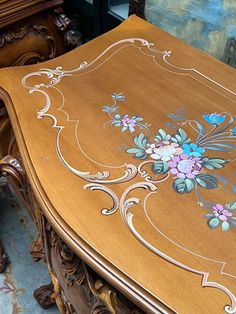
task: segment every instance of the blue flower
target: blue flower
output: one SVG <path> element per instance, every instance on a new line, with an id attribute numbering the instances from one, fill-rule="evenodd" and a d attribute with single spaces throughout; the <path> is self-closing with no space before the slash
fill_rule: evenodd
<path id="1" fill-rule="evenodd" d="M 183 153 L 189 156 L 199 157 L 203 156 L 202 155 L 205 151 L 205 149 L 197 146 L 195 143 L 191 143 L 189 144 L 183 144 L 182 149 L 183 149 Z"/>
<path id="2" fill-rule="evenodd" d="M 210 124 L 218 125 L 222 123 L 222 121 L 223 123 L 226 117 L 226 115 L 222 116 L 221 114 L 217 114 L 216 112 L 214 113 L 212 113 L 207 115 L 203 115 L 203 117 L 205 120 L 206 121 Z"/>
<path id="3" fill-rule="evenodd" d="M 230 130 L 234 136 L 235 134 L 236 136 L 236 126 L 231 129 Z"/>

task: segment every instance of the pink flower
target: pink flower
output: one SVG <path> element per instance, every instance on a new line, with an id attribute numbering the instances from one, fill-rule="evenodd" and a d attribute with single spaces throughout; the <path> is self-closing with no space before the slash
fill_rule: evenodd
<path id="1" fill-rule="evenodd" d="M 214 216 L 223 221 L 227 221 L 230 216 L 231 218 L 232 214 L 232 213 L 226 209 L 220 204 L 217 204 L 213 206 L 213 210 Z"/>
<path id="2" fill-rule="evenodd" d="M 122 131 L 126 131 L 127 129 L 131 132 L 134 132 L 135 130 L 136 123 L 137 121 L 133 118 L 129 118 L 128 115 L 126 115 L 122 118 L 121 122 L 122 121 L 123 128 Z"/>
<path id="3" fill-rule="evenodd" d="M 170 162 L 168 164 L 170 168 L 170 172 L 178 177 L 183 179 L 186 178 L 193 179 L 199 174 L 203 171 L 202 165 L 201 164 L 202 162 L 200 158 L 186 155 L 184 154 L 179 155 L 181 156 L 174 156 Z"/>

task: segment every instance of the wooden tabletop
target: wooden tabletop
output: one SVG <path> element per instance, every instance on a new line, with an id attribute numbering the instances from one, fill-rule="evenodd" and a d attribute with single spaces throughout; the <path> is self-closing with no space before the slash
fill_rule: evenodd
<path id="1" fill-rule="evenodd" d="M 236 123 L 235 119 L 236 91 L 235 70 L 132 15 L 116 29 L 63 56 L 45 63 L 21 68 L 7 68 L 0 71 L 0 86 L 12 123 L 27 174 L 45 214 L 63 239 L 81 256 L 110 282 L 149 313 L 214 313 L 236 313 L 236 173 L 235 169 L 236 147 Z"/>

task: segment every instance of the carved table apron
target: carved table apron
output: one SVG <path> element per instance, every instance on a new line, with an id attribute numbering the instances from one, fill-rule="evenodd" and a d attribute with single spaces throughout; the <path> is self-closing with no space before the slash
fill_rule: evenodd
<path id="1" fill-rule="evenodd" d="M 39 236 L 52 279 L 57 303 L 62 313 L 75 313 L 82 309 L 82 313 L 97 313 L 103 309 L 107 313 L 137 313 L 143 311 L 147 313 L 236 313 L 236 227 L 236 179 L 235 175 L 236 137 L 235 107 L 236 97 L 235 70 L 187 45 L 135 16 L 131 16 L 118 28 L 63 56 L 40 65 L 1 70 L 1 96 L 6 106 L 29 184 L 34 205 L 33 216 L 39 229 Z M 129 302 L 120 295 L 117 290 L 133 302 Z M 81 297 L 85 302 L 79 302 L 76 293 Z"/>

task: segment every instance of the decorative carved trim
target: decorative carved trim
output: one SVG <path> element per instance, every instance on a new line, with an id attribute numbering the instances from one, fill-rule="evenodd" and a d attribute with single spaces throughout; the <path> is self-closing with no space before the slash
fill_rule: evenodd
<path id="1" fill-rule="evenodd" d="M 0 119 L 6 117 L 8 115 L 7 112 L 7 111 L 3 102 L 3 101 L 0 100 Z"/>
<path id="2" fill-rule="evenodd" d="M 0 241 L 0 273 L 4 272 L 6 268 L 6 267 L 9 263 L 9 259 L 7 254 L 6 254 L 4 249 Z"/>
<path id="3" fill-rule="evenodd" d="M 48 28 L 44 26 L 37 24 L 35 24 L 31 22 L 20 28 L 16 30 L 11 30 L 4 32 L 3 31 L 0 35 L 0 48 L 7 44 L 8 44 L 16 40 L 22 39 L 26 36 L 30 36 L 32 35 L 36 36 L 41 37 L 48 43 L 49 51 L 48 58 L 51 59 L 55 57 L 56 55 L 56 43 Z M 36 58 L 37 61 L 43 61 L 44 57 L 39 55 L 32 52 L 30 55 L 25 55 L 21 57 L 16 61 L 14 65 L 22 65 L 26 63 L 29 59 Z"/>
<path id="4" fill-rule="evenodd" d="M 41 260 L 41 259 L 45 261 L 46 263 L 45 251 L 44 251 L 40 235 L 37 236 L 39 237 L 35 240 L 33 242 L 30 248 L 30 253 L 32 256 L 34 262 L 37 262 Z"/>
<path id="5" fill-rule="evenodd" d="M 67 47 L 73 47 L 75 48 L 77 46 L 78 42 L 78 38 L 76 36 L 74 31 L 72 30 L 69 30 L 65 31 L 63 35 L 64 35 L 64 45 Z"/>
<path id="6" fill-rule="evenodd" d="M 52 281 L 54 287 L 54 291 L 53 298 L 54 298 L 60 312 L 64 314 L 76 314 L 76 312 L 73 306 L 68 300 L 63 290 L 60 285 L 56 275 L 53 271 L 49 274 L 51 275 Z"/>
<path id="7" fill-rule="evenodd" d="M 75 34 L 75 32 L 69 29 L 69 27 L 71 23 L 70 19 L 65 15 L 63 8 L 59 7 L 55 9 L 54 9 L 52 13 L 52 20 L 57 29 L 62 32 L 64 39 L 64 46 L 72 48 L 75 47 L 78 43 L 78 39 Z"/>
<path id="8" fill-rule="evenodd" d="M 44 285 L 39 288 L 36 289 L 33 294 L 34 297 L 37 301 L 40 306 L 45 309 L 49 308 L 51 305 L 55 304 L 54 297 L 54 287 L 52 283 L 48 285 Z"/>
<path id="9" fill-rule="evenodd" d="M 9 175 L 13 177 L 22 187 L 25 186 L 25 172 L 22 166 L 21 165 L 20 160 L 10 155 L 8 155 L 6 156 L 0 160 L 0 171 L 4 176 Z"/>
<path id="10" fill-rule="evenodd" d="M 44 60 L 44 56 L 43 56 L 36 52 L 29 52 L 20 56 L 11 66 L 20 66 L 28 64 L 32 64 L 36 63 L 41 62 Z"/>
<path id="11" fill-rule="evenodd" d="M 53 14 L 52 19 L 55 26 L 61 31 L 63 31 L 67 29 L 71 22 L 70 21 L 70 20 L 65 14 L 62 8 L 60 7 L 53 10 Z"/>
<path id="12" fill-rule="evenodd" d="M 25 171 L 20 158 L 19 156 L 6 155 L 6 156 L 1 159 L 0 162 L 0 173 L 4 176 L 10 176 L 13 180 L 17 187 L 16 187 L 27 207 L 28 208 L 34 222 L 35 222 L 37 226 L 38 224 L 35 214 L 35 206 L 37 206 L 33 192 L 32 192 L 26 176 Z M 10 143 L 9 149 L 9 151 L 11 147 L 10 147 L 12 143 Z"/>
<path id="13" fill-rule="evenodd" d="M 145 0 L 130 0 L 129 3 L 129 15 L 135 14 L 140 17 L 143 18 L 144 18 L 145 2 Z"/>
<path id="14" fill-rule="evenodd" d="M 83 287 L 87 297 L 87 302 L 92 314 L 113 314 L 117 313 L 122 314 L 140 314 L 144 313 L 131 302 L 112 287 L 81 260 L 59 237 L 49 224 L 47 224 L 49 243 L 55 251 L 56 256 L 60 263 L 65 281 L 68 287 L 77 286 Z M 56 296 L 56 302 L 62 313 L 75 313 L 73 307 L 67 299 L 54 273 L 51 273 L 52 279 Z"/>
<path id="15" fill-rule="evenodd" d="M 34 261 L 36 262 L 42 259 L 46 262 L 45 252 L 43 246 L 43 228 L 41 220 L 42 220 L 41 214 L 33 193 L 31 189 L 26 176 L 25 171 L 22 165 L 19 157 L 16 158 L 10 155 L 8 155 L 0 160 L 0 173 L 4 176 L 8 176 L 12 177 L 15 182 L 19 185 L 19 190 L 25 203 L 26 204 L 33 219 L 39 231 L 38 238 L 33 242 L 31 247 L 30 252 Z M 9 145 L 9 151 L 11 147 L 11 141 Z"/>
<path id="16" fill-rule="evenodd" d="M 56 6 L 61 5 L 63 4 L 63 0 L 47 0 L 49 1 L 43 0 L 10 0 L 6 1 L 0 1 L 0 26 L 1 28 L 6 26 L 33 15 L 38 13 Z"/>

